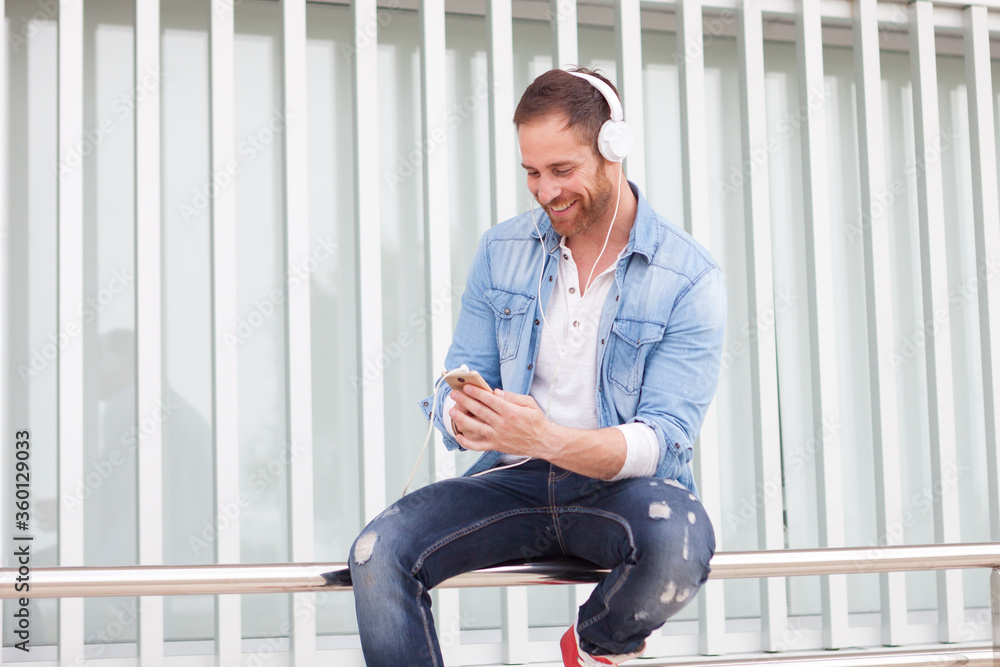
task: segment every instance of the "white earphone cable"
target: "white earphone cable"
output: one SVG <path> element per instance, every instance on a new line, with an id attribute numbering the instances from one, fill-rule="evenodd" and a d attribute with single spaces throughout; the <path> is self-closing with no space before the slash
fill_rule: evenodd
<path id="1" fill-rule="evenodd" d="M 418 469 L 421 461 L 426 452 L 431 439 L 434 427 L 434 414 L 438 393 L 444 377 L 445 373 L 442 373 L 441 377 L 435 382 L 431 406 L 428 429 L 421 451 L 402 492 L 401 497 L 406 495 Z"/>
<path id="2" fill-rule="evenodd" d="M 559 342 L 557 337 L 548 324 L 544 311 L 540 304 L 540 291 L 544 269 L 544 263 L 540 273 L 536 295 L 542 317 L 543 324 L 549 332 L 559 351 L 559 359 L 550 384 L 545 412 L 546 419 L 549 416 L 552 398 L 560 370 L 569 346 L 569 334 L 568 330 L 564 341 L 565 346 Z M 602 248 L 592 267 L 585 286 L 581 293 L 581 300 L 585 296 L 589 289 L 595 271 L 607 247 L 620 205 L 621 183 L 623 172 L 623 165 L 619 161 L 619 171 L 616 204 Z M 583 307 L 582 303 L 576 317 L 570 317 L 568 321 L 579 320 L 590 313 L 594 301 L 592 299 L 587 305 L 586 311 L 581 312 Z M 532 219 L 544 249 L 544 243 L 534 215 L 534 195 L 532 201 Z"/>
<path id="3" fill-rule="evenodd" d="M 544 310 L 540 304 L 540 293 L 542 281 L 545 271 L 545 263 L 543 259 L 536 292 L 536 297 L 544 326 L 549 332 L 559 351 L 559 359 L 550 384 L 545 416 L 549 416 L 552 398 L 559 372 L 569 346 L 569 332 L 564 340 L 565 346 L 561 344 L 546 320 Z M 434 413 L 437 403 L 437 398 L 444 376 L 443 372 L 441 377 L 435 382 L 432 399 L 428 430 L 420 453 L 401 495 L 406 495 L 430 443 L 434 427 Z M 602 248 L 592 267 L 585 286 L 581 294 L 581 299 L 588 291 L 595 271 L 607 247 L 620 204 L 621 184 L 623 169 L 621 162 L 619 171 L 616 204 Z M 475 473 L 472 477 L 477 477 L 485 474 L 517 467 L 533 459 L 528 457 L 510 464 Z M 547 252 L 535 215 L 534 194 L 531 201 L 531 217 L 543 249 L 543 254 Z M 588 315 L 593 305 L 593 298 L 587 305 L 586 312 L 580 307 L 577 312 L 577 318 Z"/>

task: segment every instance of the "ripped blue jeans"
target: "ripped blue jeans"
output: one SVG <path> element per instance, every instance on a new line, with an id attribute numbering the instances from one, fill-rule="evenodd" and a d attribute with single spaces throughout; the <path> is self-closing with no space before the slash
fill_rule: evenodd
<path id="1" fill-rule="evenodd" d="M 696 497 L 674 482 L 648 477 L 609 482 L 581 476 L 538 459 L 515 468 L 495 471 L 478 478 L 460 477 L 428 485 L 405 496 L 371 521 L 352 546 L 349 558 L 360 634 L 366 663 L 370 667 L 442 667 L 443 663 L 431 612 L 430 588 L 457 574 L 513 560 L 529 561 L 565 556 L 579 557 L 611 570 L 578 612 L 578 632 L 582 649 L 593 655 L 625 654 L 638 650 L 646 638 L 692 599 L 707 578 L 716 541 L 710 520 Z"/>

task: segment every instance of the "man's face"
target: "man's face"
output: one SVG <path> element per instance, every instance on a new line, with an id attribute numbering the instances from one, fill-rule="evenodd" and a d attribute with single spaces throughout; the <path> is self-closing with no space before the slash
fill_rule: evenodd
<path id="1" fill-rule="evenodd" d="M 521 125 L 517 130 L 523 166 L 526 170 L 529 190 L 548 215 L 557 233 L 566 238 L 578 235 L 599 224 L 610 222 L 615 186 L 609 171 L 616 172 L 616 166 L 594 153 L 591 145 L 579 137 L 576 131 L 567 127 L 565 117 L 560 115 L 550 115 Z"/>

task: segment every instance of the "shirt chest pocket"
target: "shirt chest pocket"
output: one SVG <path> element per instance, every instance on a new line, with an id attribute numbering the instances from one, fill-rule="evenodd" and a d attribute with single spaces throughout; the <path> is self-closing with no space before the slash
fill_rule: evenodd
<path id="1" fill-rule="evenodd" d="M 533 305 L 534 298 L 529 296 L 497 289 L 486 290 L 485 297 L 487 302 L 493 310 L 496 317 L 496 335 L 500 362 L 508 361 L 517 354 L 519 342 L 529 308 Z"/>
<path id="2" fill-rule="evenodd" d="M 637 393 L 642 383 L 644 367 L 649 353 L 656 344 L 661 341 L 665 331 L 665 325 L 661 323 L 626 319 L 616 319 L 612 325 L 612 334 L 611 365 L 609 373 L 610 380 L 626 393 L 631 394 Z"/>

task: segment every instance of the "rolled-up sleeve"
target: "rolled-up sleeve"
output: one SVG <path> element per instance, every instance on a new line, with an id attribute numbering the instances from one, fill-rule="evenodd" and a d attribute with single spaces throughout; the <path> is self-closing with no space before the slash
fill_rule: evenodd
<path id="1" fill-rule="evenodd" d="M 659 476 L 677 478 L 692 458 L 692 447 L 717 388 L 721 367 L 721 357 L 726 321 L 726 295 L 724 274 L 716 265 L 701 273 L 686 291 L 679 295 L 673 307 L 662 338 L 647 358 L 635 417 L 628 421 L 648 424 L 656 434 L 660 447 L 660 455 L 657 468 Z"/>

